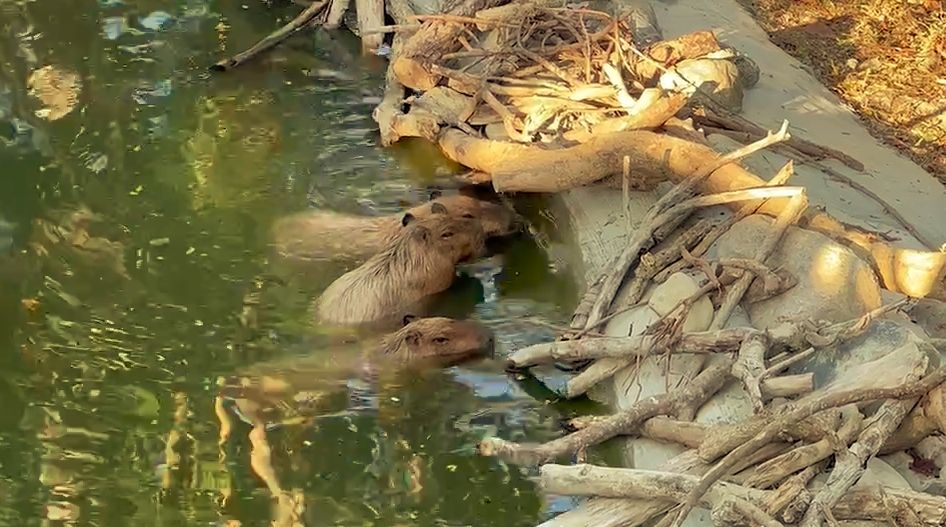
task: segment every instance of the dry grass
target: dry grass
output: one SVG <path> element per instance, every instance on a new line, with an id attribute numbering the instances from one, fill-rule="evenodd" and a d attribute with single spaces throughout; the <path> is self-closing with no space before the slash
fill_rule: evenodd
<path id="1" fill-rule="evenodd" d="M 874 135 L 903 152 L 946 184 L 946 0 L 740 0 L 754 15 L 776 44 L 811 68 L 817 76 L 860 115 Z"/>

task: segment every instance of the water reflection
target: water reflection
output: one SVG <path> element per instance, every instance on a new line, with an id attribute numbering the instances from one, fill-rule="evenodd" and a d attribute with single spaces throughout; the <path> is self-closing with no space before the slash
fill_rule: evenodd
<path id="1" fill-rule="evenodd" d="M 224 52 L 246 47 L 273 28 L 277 16 L 298 8 L 201 0 L 0 0 L 0 402 L 0 523 L 7 525 L 258 525 L 295 514 L 307 525 L 534 525 L 543 506 L 530 481 L 516 468 L 473 455 L 474 444 L 486 433 L 533 441 L 556 434 L 559 408 L 534 400 L 494 361 L 442 371 L 395 386 L 350 388 L 312 423 L 271 430 L 272 465 L 287 498 L 274 504 L 264 482 L 251 471 L 249 427 L 234 421 L 230 440 L 221 445 L 215 380 L 255 363 L 305 352 L 307 304 L 343 268 L 284 270 L 274 266 L 267 248 L 270 224 L 279 215 L 314 207 L 364 214 L 387 214 L 421 201 L 456 168 L 433 154 L 430 145 L 412 141 L 381 151 L 370 114 L 381 88 L 384 63 L 376 57 L 359 58 L 357 43 L 340 33 L 301 36 L 261 60 L 224 76 L 210 76 L 205 68 Z M 446 314 L 475 318 L 493 326 L 503 350 L 548 338 L 553 332 L 529 320 L 561 322 L 574 294 L 532 239 L 525 237 L 506 243 L 495 257 L 469 266 L 437 309 Z"/>

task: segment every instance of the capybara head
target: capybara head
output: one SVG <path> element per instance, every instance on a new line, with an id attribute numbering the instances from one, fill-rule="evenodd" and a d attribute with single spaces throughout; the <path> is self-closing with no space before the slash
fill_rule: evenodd
<path id="1" fill-rule="evenodd" d="M 472 219 L 478 221 L 487 237 L 505 236 L 515 233 L 520 227 L 516 214 L 508 208 L 500 204 L 490 202 L 463 195 L 454 195 L 442 196 L 437 193 L 431 193 L 431 201 L 410 209 L 406 212 L 417 218 L 424 218 L 434 214 L 445 213 L 453 217 Z"/>
<path id="2" fill-rule="evenodd" d="M 418 318 L 409 315 L 404 317 L 404 326 L 399 330 L 386 336 L 381 347 L 383 355 L 400 363 L 415 366 L 419 365 L 445 367 L 492 355 L 494 351 L 494 335 L 489 329 L 473 321 L 462 321 L 440 317 Z"/>
<path id="3" fill-rule="evenodd" d="M 482 255 L 485 250 L 485 234 L 479 222 L 472 219 L 452 217 L 446 214 L 442 205 L 433 204 L 433 214 L 426 218 L 418 219 L 409 212 L 402 217 L 402 224 L 405 228 L 404 237 L 407 242 L 401 246 L 410 247 L 412 259 L 423 261 L 428 251 L 435 251 L 437 255 L 447 256 L 454 263 L 470 260 Z"/>

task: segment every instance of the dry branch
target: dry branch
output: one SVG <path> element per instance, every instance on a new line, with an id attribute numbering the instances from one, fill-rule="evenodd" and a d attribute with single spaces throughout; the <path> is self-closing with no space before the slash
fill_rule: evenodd
<path id="1" fill-rule="evenodd" d="M 842 409 L 842 424 L 835 434 L 824 437 L 817 442 L 799 447 L 785 454 L 772 459 L 758 466 L 753 473 L 744 483 L 748 487 L 766 488 L 776 483 L 789 475 L 816 464 L 829 457 L 839 448 L 846 448 L 861 430 L 863 417 L 856 407 L 852 405 Z"/>
<path id="2" fill-rule="evenodd" d="M 523 368 L 556 361 L 576 361 L 609 357 L 624 358 L 643 357 L 672 351 L 674 353 L 709 353 L 730 352 L 736 350 L 748 335 L 755 334 L 756 330 L 740 328 L 711 332 L 686 333 L 679 341 L 673 343 L 672 350 L 668 349 L 669 343 L 656 335 L 643 335 L 627 337 L 601 337 L 536 344 L 516 351 L 506 359 L 509 366 L 515 368 Z"/>
<path id="3" fill-rule="evenodd" d="M 561 438 L 542 444 L 518 444 L 495 438 L 486 438 L 480 443 L 479 450 L 481 454 L 488 456 L 498 456 L 511 462 L 523 465 L 538 465 L 565 455 L 570 455 L 619 435 L 626 434 L 640 426 L 645 420 L 660 415 L 669 415 L 685 405 L 697 404 L 701 405 L 713 395 L 724 384 L 731 366 L 731 360 L 723 360 L 718 363 L 710 366 L 696 377 L 683 389 L 639 401 L 627 410 L 596 422 L 586 428 Z"/>
<path id="4" fill-rule="evenodd" d="M 698 122 L 707 122 L 728 129 L 746 132 L 751 140 L 757 140 L 766 133 L 765 129 L 743 117 L 729 111 L 717 104 L 709 103 L 712 108 L 703 115 L 696 115 Z M 861 162 L 838 150 L 813 143 L 804 139 L 795 137 L 786 142 L 785 145 L 817 159 L 833 158 L 853 169 L 859 171 L 864 171 L 864 166 Z"/>
<path id="5" fill-rule="evenodd" d="M 703 493 L 714 483 L 727 474 L 737 461 L 772 441 L 779 433 L 793 424 L 824 410 L 859 402 L 881 399 L 907 399 L 922 395 L 943 383 L 946 378 L 946 366 L 934 371 L 916 383 L 909 383 L 893 388 L 863 388 L 824 394 L 820 396 L 814 396 L 802 402 L 786 405 L 778 413 L 756 436 L 734 449 L 701 478 L 699 485 L 691 492 L 677 515 L 678 524 L 699 501 Z"/>
<path id="6" fill-rule="evenodd" d="M 225 71 L 236 67 L 250 60 L 260 54 L 273 48 L 299 31 L 309 26 L 312 22 L 328 5 L 329 0 L 321 0 L 311 4 L 292 20 L 284 26 L 265 37 L 248 49 L 229 58 L 220 60 L 209 68 L 213 71 Z"/>
<path id="7" fill-rule="evenodd" d="M 724 155 L 694 171 L 658 200 L 641 223 L 641 227 L 634 232 L 626 247 L 617 258 L 614 264 L 607 273 L 596 300 L 589 313 L 587 326 L 592 327 L 602 318 L 612 302 L 628 270 L 638 259 L 640 254 L 653 243 L 655 231 L 663 225 L 679 218 L 694 207 L 688 208 L 679 202 L 690 197 L 698 185 L 721 168 L 731 164 L 742 158 L 789 137 L 786 121 L 776 134 L 770 134 L 762 140 Z"/>

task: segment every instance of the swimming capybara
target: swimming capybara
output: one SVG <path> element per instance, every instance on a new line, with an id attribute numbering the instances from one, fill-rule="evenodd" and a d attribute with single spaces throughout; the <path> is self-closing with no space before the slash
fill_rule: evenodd
<path id="1" fill-rule="evenodd" d="M 334 411 L 345 411 L 348 406 L 348 381 L 352 376 L 369 372 L 381 376 L 421 368 L 445 367 L 490 356 L 494 349 L 493 333 L 479 323 L 438 317 L 432 318 L 405 317 L 403 327 L 393 333 L 354 345 L 356 349 L 323 349 L 311 355 L 261 363 L 232 376 L 218 380 L 220 387 L 215 402 L 215 411 L 220 423 L 220 444 L 224 445 L 232 432 L 234 415 L 252 426 L 249 436 L 252 446 L 251 467 L 279 501 L 279 508 L 291 508 L 286 492 L 281 486 L 272 462 L 272 452 L 266 436 L 267 429 L 274 426 L 306 423 Z M 380 383 L 378 389 L 384 389 L 384 384 Z"/>
<path id="2" fill-rule="evenodd" d="M 456 275 L 456 264 L 481 256 L 484 250 L 484 235 L 479 222 L 473 219 L 457 218 L 435 212 L 427 218 L 417 219 L 407 212 L 403 219 L 403 233 L 395 238 L 384 248 L 359 267 L 343 275 L 326 288 L 315 304 L 317 321 L 333 325 L 384 325 L 419 309 L 425 299 L 450 287 Z"/>
<path id="3" fill-rule="evenodd" d="M 328 211 L 307 211 L 290 215 L 277 221 L 272 228 L 273 243 L 277 252 L 284 257 L 306 260 L 323 260 L 341 257 L 357 261 L 363 261 L 383 248 L 402 232 L 404 214 L 373 217 L 358 216 Z M 514 233 L 518 227 L 515 213 L 502 205 L 462 195 L 438 196 L 428 202 L 404 211 L 416 219 L 423 219 L 435 214 L 446 214 L 452 217 L 471 219 L 478 222 L 487 237 L 505 236 Z"/>

